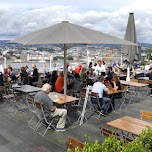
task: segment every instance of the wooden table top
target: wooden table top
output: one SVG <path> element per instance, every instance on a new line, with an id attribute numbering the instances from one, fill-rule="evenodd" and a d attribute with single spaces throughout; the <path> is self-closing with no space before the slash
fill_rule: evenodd
<path id="1" fill-rule="evenodd" d="M 135 135 L 139 136 L 139 135 L 142 131 L 142 130 L 146 128 L 146 126 L 151 126 L 152 128 L 152 123 L 147 122 L 139 119 L 128 116 L 127 116 L 120 118 L 107 123 L 107 125 L 108 125 L 117 129 L 131 133 Z"/>
<path id="2" fill-rule="evenodd" d="M 22 86 L 18 88 L 18 87 L 13 88 L 18 91 L 24 92 L 25 93 L 36 92 L 41 90 L 41 88 L 36 87 L 28 85 L 20 85 Z"/>
<path id="3" fill-rule="evenodd" d="M 123 90 L 119 90 L 109 89 L 109 93 L 106 94 L 110 95 L 118 93 L 121 93 L 122 91 Z"/>
<path id="4" fill-rule="evenodd" d="M 60 104 L 63 104 L 71 102 L 78 100 L 80 99 L 75 97 L 70 96 L 55 92 L 51 92 L 47 95 L 53 100 L 53 102 Z"/>
<path id="5" fill-rule="evenodd" d="M 149 85 L 147 84 L 135 82 L 132 82 L 121 80 L 120 81 L 121 84 L 133 86 L 138 87 L 144 87 Z"/>

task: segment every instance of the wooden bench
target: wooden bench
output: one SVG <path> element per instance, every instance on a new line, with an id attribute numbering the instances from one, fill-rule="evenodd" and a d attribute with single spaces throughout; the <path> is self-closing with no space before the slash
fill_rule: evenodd
<path id="1" fill-rule="evenodd" d="M 82 151 L 84 146 L 84 144 L 78 140 L 75 139 L 71 137 L 68 137 L 66 144 L 67 148 L 72 150 L 73 151 L 78 147 L 79 150 Z"/>
<path id="2" fill-rule="evenodd" d="M 120 137 L 119 133 L 112 131 L 106 128 L 100 127 L 102 136 L 109 137 L 110 136 L 114 136 L 118 139 L 120 139 Z"/>
<path id="3" fill-rule="evenodd" d="M 134 139 L 130 139 L 130 138 L 123 135 L 123 138 L 120 137 L 119 133 L 112 131 L 106 128 L 100 127 L 101 129 L 101 134 L 106 137 L 112 136 L 117 137 L 115 138 L 119 140 L 123 139 L 125 143 L 132 142 L 133 140 Z"/>
<path id="4" fill-rule="evenodd" d="M 140 113 L 140 118 L 143 119 L 143 118 L 148 120 L 152 120 L 152 112 L 145 111 L 141 110 Z"/>

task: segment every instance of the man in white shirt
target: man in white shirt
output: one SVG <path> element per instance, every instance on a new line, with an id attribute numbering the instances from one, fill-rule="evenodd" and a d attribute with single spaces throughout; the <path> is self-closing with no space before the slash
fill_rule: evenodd
<path id="1" fill-rule="evenodd" d="M 58 66 L 57 68 L 56 64 L 55 62 L 51 70 L 52 71 L 58 71 Z"/>
<path id="2" fill-rule="evenodd" d="M 110 103 L 110 99 L 108 98 L 103 97 L 103 93 L 105 92 L 108 93 L 109 91 L 107 87 L 103 84 L 104 82 L 104 77 L 102 76 L 100 77 L 99 77 L 97 82 L 94 83 L 92 88 L 92 92 L 98 93 L 100 103 L 100 107 L 104 107 L 101 109 L 101 114 L 104 115 L 105 115 L 108 110 Z"/>
<path id="3" fill-rule="evenodd" d="M 147 72 L 148 71 L 150 67 L 150 63 L 148 62 L 145 66 L 145 71 Z"/>
<path id="4" fill-rule="evenodd" d="M 39 68 L 38 73 L 39 73 L 41 78 L 44 78 L 46 74 L 46 64 L 42 64 L 42 67 Z"/>
<path id="5" fill-rule="evenodd" d="M 98 64 L 95 69 L 95 71 L 96 75 L 102 76 L 101 75 L 105 76 L 106 68 L 104 64 L 103 65 L 103 61 L 99 60 L 98 63 Z"/>

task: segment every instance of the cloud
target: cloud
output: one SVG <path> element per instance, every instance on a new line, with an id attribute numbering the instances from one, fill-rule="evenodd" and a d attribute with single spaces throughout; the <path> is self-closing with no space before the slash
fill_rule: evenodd
<path id="1" fill-rule="evenodd" d="M 82 1 L 78 0 L 74 6 L 74 0 L 69 0 L 67 5 L 67 0 L 62 1 L 61 5 L 56 5 L 57 2 L 53 0 L 51 5 L 48 7 L 44 6 L 49 4 L 49 0 L 45 0 L 46 4 L 41 6 L 37 5 L 36 4 L 37 8 L 34 8 L 34 4 L 35 0 L 31 4 L 32 7 L 29 7 L 29 10 L 27 4 L 26 7 L 17 7 L 21 4 L 16 5 L 17 1 L 13 5 L 8 8 L 4 7 L 4 2 L 0 10 L 0 23 L 1 21 L 0 35 L 1 39 L 3 36 L 11 38 L 11 39 L 43 28 L 47 27 L 60 22 L 64 20 L 68 20 L 69 22 L 90 28 L 97 30 L 120 37 L 120 38 L 124 38 L 129 12 L 134 12 L 136 27 L 137 34 L 137 38 L 139 42 L 151 42 L 152 30 L 152 4 L 151 0 L 134 0 L 122 1 L 118 3 L 118 0 L 110 0 L 107 2 L 103 0 L 103 4 L 98 0 L 94 0 Z M 87 2 L 88 6 L 87 4 L 83 2 Z M 57 1 L 61 2 L 61 0 Z M 91 7 L 92 4 L 92 9 Z"/>

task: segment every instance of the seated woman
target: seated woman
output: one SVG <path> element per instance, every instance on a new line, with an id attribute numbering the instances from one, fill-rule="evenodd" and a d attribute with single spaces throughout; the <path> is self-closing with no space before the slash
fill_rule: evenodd
<path id="1" fill-rule="evenodd" d="M 88 79 L 86 67 L 82 67 L 82 68 L 79 75 L 80 75 L 81 80 L 82 82 L 86 82 L 87 77 Z"/>
<path id="2" fill-rule="evenodd" d="M 55 83 L 55 92 L 62 93 L 64 92 L 63 86 L 64 88 L 64 78 L 63 71 L 60 71 L 57 79 Z"/>
<path id="3" fill-rule="evenodd" d="M 52 71 L 52 73 L 48 81 L 49 84 L 52 85 L 52 90 L 50 91 L 54 91 L 55 84 L 58 76 L 57 75 L 57 71 L 53 70 L 55 71 Z"/>
<path id="4" fill-rule="evenodd" d="M 28 73 L 26 71 L 25 67 L 21 67 L 20 72 L 20 73 L 16 76 L 20 78 L 22 83 L 24 84 L 28 84 Z"/>
<path id="5" fill-rule="evenodd" d="M 117 75 L 115 74 L 113 74 L 111 81 L 111 85 L 112 89 L 117 90 L 121 90 L 122 88 L 121 89 L 121 84 Z M 112 98 L 111 102 L 112 102 L 114 109 L 115 107 L 115 101 L 113 100 L 118 99 L 122 97 L 122 93 L 121 92 L 119 93 L 114 94 L 111 98 Z"/>
<path id="6" fill-rule="evenodd" d="M 68 84 L 72 86 L 73 87 L 69 89 L 69 92 L 73 94 L 71 95 L 76 95 L 76 92 L 77 94 L 80 90 L 80 87 L 82 83 L 80 78 L 79 74 L 75 74 L 74 77 L 74 79 L 69 82 L 71 84 Z"/>

